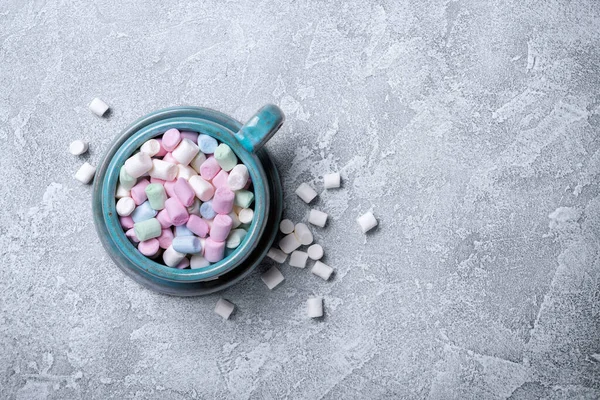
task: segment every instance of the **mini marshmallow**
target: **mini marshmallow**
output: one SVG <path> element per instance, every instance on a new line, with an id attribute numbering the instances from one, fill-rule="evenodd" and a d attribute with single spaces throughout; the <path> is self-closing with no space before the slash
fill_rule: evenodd
<path id="1" fill-rule="evenodd" d="M 88 143 L 84 141 L 80 140 L 76 140 L 70 143 L 69 150 L 72 155 L 81 155 L 85 153 L 88 149 Z"/>
<path id="2" fill-rule="evenodd" d="M 235 193 L 226 187 L 221 187 L 216 190 L 214 196 L 212 200 L 212 207 L 214 211 L 220 214 L 229 214 L 232 210 L 234 202 L 235 197 Z"/>
<path id="3" fill-rule="evenodd" d="M 124 189 L 129 190 L 137 183 L 137 179 L 130 176 L 126 171 L 125 166 L 120 167 L 119 180 L 120 185 L 122 185 Z"/>
<path id="4" fill-rule="evenodd" d="M 109 107 L 105 102 L 98 98 L 94 98 L 90 103 L 89 105 L 89 109 L 95 114 L 100 117 L 101 117 L 106 113 L 109 108 Z"/>
<path id="5" fill-rule="evenodd" d="M 146 179 L 142 179 L 130 190 L 131 196 L 137 205 L 141 204 L 147 200 L 147 195 L 145 191 L 146 187 L 151 183 Z"/>
<path id="6" fill-rule="evenodd" d="M 270 290 L 274 289 L 277 286 L 284 281 L 284 277 L 277 267 L 274 266 L 261 275 L 261 279 Z"/>
<path id="7" fill-rule="evenodd" d="M 146 186 L 145 191 L 148 201 L 151 207 L 155 210 L 164 210 L 165 201 L 167 200 L 167 195 L 163 185 L 155 183 L 152 183 Z"/>
<path id="8" fill-rule="evenodd" d="M 230 172 L 237 164 L 237 158 L 235 154 L 231 148 L 225 143 L 221 143 L 215 150 L 214 157 L 217 161 L 220 167 L 224 170 Z"/>
<path id="9" fill-rule="evenodd" d="M 193 254 L 190 260 L 190 268 L 193 269 L 197 269 L 204 268 L 210 266 L 210 262 L 205 259 L 201 254 Z"/>
<path id="10" fill-rule="evenodd" d="M 277 263 L 281 264 L 285 262 L 287 258 L 287 254 L 282 251 L 279 249 L 273 247 L 267 252 L 267 256 Z"/>
<path id="11" fill-rule="evenodd" d="M 310 318 L 319 318 L 323 316 L 323 301 L 322 297 L 315 297 L 313 298 L 309 298 L 307 302 L 307 316 Z"/>
<path id="12" fill-rule="evenodd" d="M 163 185 L 168 196 L 169 197 L 176 197 L 174 190 L 175 182 L 176 181 L 168 181 L 163 184 Z"/>
<path id="13" fill-rule="evenodd" d="M 135 223 L 133 228 L 136 236 L 140 241 L 145 241 L 150 239 L 155 238 L 160 236 L 162 232 L 162 228 L 160 224 L 156 218 L 152 218 L 144 221 Z"/>
<path id="14" fill-rule="evenodd" d="M 177 164 L 178 171 L 177 176 L 177 178 L 183 178 L 187 180 L 188 180 L 193 176 L 197 175 L 196 171 L 192 168 L 188 166 L 185 166 L 181 164 Z"/>
<path id="15" fill-rule="evenodd" d="M 328 280 L 333 272 L 333 268 L 325 264 L 320 261 L 316 261 L 314 265 L 311 270 L 313 274 L 318 276 L 325 280 Z"/>
<path id="16" fill-rule="evenodd" d="M 158 213 L 156 217 L 160 224 L 163 229 L 168 228 L 172 226 L 172 222 L 170 218 L 166 209 L 164 209 L 159 212 Z"/>
<path id="17" fill-rule="evenodd" d="M 203 203 L 200 208 L 200 212 L 201 216 L 207 220 L 211 220 L 214 219 L 217 214 L 214 210 L 212 204 L 213 206 L 213 202 L 214 201 L 210 200 L 208 201 Z"/>
<path id="18" fill-rule="evenodd" d="M 174 268 L 181 269 L 185 269 L 189 267 L 190 265 L 190 260 L 186 258 L 185 258 Z"/>
<path id="19" fill-rule="evenodd" d="M 181 140 L 181 136 L 179 130 L 173 128 L 168 130 L 163 134 L 162 139 L 162 144 L 163 148 L 169 152 L 171 152 L 177 147 Z"/>
<path id="20" fill-rule="evenodd" d="M 134 224 L 134 223 L 131 217 L 130 216 L 126 216 L 124 217 L 119 217 L 120 222 L 122 227 L 125 229 L 129 229 L 133 228 Z"/>
<path id="21" fill-rule="evenodd" d="M 227 181 L 229 188 L 234 191 L 238 190 L 243 189 L 248 181 L 249 177 L 249 172 L 247 167 L 243 164 L 237 164 L 230 172 Z"/>
<path id="22" fill-rule="evenodd" d="M 224 258 L 225 242 L 219 242 L 214 240 L 209 237 L 205 240 L 204 255 L 207 261 L 212 262 L 216 262 L 220 261 Z"/>
<path id="23" fill-rule="evenodd" d="M 149 171 L 150 177 L 160 179 L 166 181 L 172 181 L 176 178 L 179 171 L 177 165 L 173 163 L 162 160 L 156 159 L 152 159 L 152 167 Z"/>
<path id="24" fill-rule="evenodd" d="M 339 188 L 341 179 L 339 173 L 329 173 L 331 174 L 326 174 L 323 176 L 324 184 L 324 188 L 327 189 Z"/>
<path id="25" fill-rule="evenodd" d="M 136 206 L 136 205 L 134 201 L 131 197 L 124 197 L 120 199 L 119 199 L 116 204 L 116 211 L 119 216 L 128 216 L 135 210 Z"/>
<path id="26" fill-rule="evenodd" d="M 314 244 L 310 246 L 309 246 L 307 250 L 308 256 L 309 257 L 313 260 L 320 260 L 323 256 L 324 252 L 322 246 L 318 244 Z"/>
<path id="27" fill-rule="evenodd" d="M 231 230 L 232 226 L 232 219 L 227 215 L 220 214 L 215 216 L 210 232 L 210 236 L 213 240 L 221 242 L 226 240 Z"/>
<path id="28" fill-rule="evenodd" d="M 193 168 L 199 175 L 200 173 L 200 169 L 201 165 L 205 162 L 207 158 L 205 154 L 201 151 L 192 159 L 193 160 L 189 163 L 189 167 Z"/>
<path id="29" fill-rule="evenodd" d="M 248 224 L 252 222 L 254 215 L 254 210 L 249 208 L 245 208 L 241 210 L 240 211 L 238 215 L 239 221 L 244 224 Z"/>
<path id="30" fill-rule="evenodd" d="M 241 190 L 235 191 L 235 193 L 234 204 L 242 208 L 249 208 L 252 203 L 254 200 L 254 193 L 250 191 L 243 189 Z"/>
<path id="31" fill-rule="evenodd" d="M 175 237 L 188 236 L 194 236 L 194 233 L 189 229 L 188 229 L 186 225 L 175 226 Z"/>
<path id="32" fill-rule="evenodd" d="M 285 219 L 280 222 L 280 231 L 286 235 L 292 233 L 294 230 L 294 226 L 293 222 L 288 219 Z"/>
<path id="33" fill-rule="evenodd" d="M 164 251 L 163 256 L 163 260 L 167 266 L 175 268 L 185 257 L 185 254 L 178 252 L 174 249 L 172 245 L 171 245 Z"/>
<path id="34" fill-rule="evenodd" d="M 130 191 L 124 188 L 122 184 L 118 183 L 120 184 L 117 184 L 117 188 L 115 193 L 115 197 L 118 199 L 125 197 L 131 197 L 130 195 Z"/>
<path id="35" fill-rule="evenodd" d="M 316 226 L 323 227 L 325 226 L 328 216 L 327 214 L 323 212 L 318 210 L 312 209 L 309 215 L 308 222 Z"/>
<path id="36" fill-rule="evenodd" d="M 74 176 L 76 180 L 77 180 L 82 183 L 86 184 L 90 182 L 93 178 L 95 174 L 96 168 L 88 163 L 86 161 L 78 170 Z"/>
<path id="37" fill-rule="evenodd" d="M 171 245 L 174 238 L 173 232 L 170 228 L 166 228 L 161 230 L 160 236 L 156 239 L 160 242 L 159 243 L 160 248 L 165 249 L 166 249 Z"/>
<path id="38" fill-rule="evenodd" d="M 372 212 L 371 213 L 370 211 L 357 218 L 357 222 L 359 225 L 363 234 L 374 228 L 378 225 L 378 223 Z"/>
<path id="39" fill-rule="evenodd" d="M 196 195 L 201 201 L 205 202 L 210 200 L 214 197 L 215 190 L 214 186 L 209 182 L 202 178 L 201 176 L 196 175 L 189 178 L 189 183 Z"/>
<path id="40" fill-rule="evenodd" d="M 296 250 L 291 253 L 289 264 L 291 266 L 299 268 L 305 268 L 307 262 L 308 256 L 309 255 L 305 252 Z"/>
<path id="41" fill-rule="evenodd" d="M 173 239 L 171 247 L 176 251 L 181 253 L 188 254 L 197 254 L 201 252 L 202 248 L 200 241 L 200 239 L 193 235 L 191 236 L 177 236 Z"/>
<path id="42" fill-rule="evenodd" d="M 278 244 L 280 248 L 284 253 L 288 254 L 292 252 L 301 246 L 301 244 L 298 239 L 294 233 L 290 233 L 280 240 Z"/>
<path id="43" fill-rule="evenodd" d="M 228 215 L 232 220 L 232 229 L 235 229 L 239 227 L 242 223 L 239 219 L 238 214 L 237 215 L 233 209 Z"/>
<path id="44" fill-rule="evenodd" d="M 147 153 L 139 153 L 135 154 L 125 161 L 124 165 L 126 171 L 130 176 L 134 178 L 138 178 L 143 175 L 150 170 L 153 166 L 153 162 L 151 158 Z"/>
<path id="45" fill-rule="evenodd" d="M 189 215 L 185 206 L 175 197 L 168 198 L 165 203 L 165 208 L 168 213 L 168 215 L 172 222 L 174 226 L 184 225 L 189 220 Z"/>
<path id="46" fill-rule="evenodd" d="M 178 163 L 176 159 L 174 159 L 171 152 L 168 152 L 163 156 L 162 160 L 166 162 L 173 163 L 171 164 L 176 164 Z"/>
<path id="47" fill-rule="evenodd" d="M 183 138 L 176 148 L 172 152 L 173 158 L 177 160 L 181 164 L 187 166 L 198 153 L 199 149 L 197 145 L 189 139 Z"/>
<path id="48" fill-rule="evenodd" d="M 226 248 L 230 249 L 234 249 L 238 247 L 241 243 L 245 237 L 247 233 L 247 231 L 243 229 L 235 229 L 230 232 L 230 233 L 226 241 Z"/>
<path id="49" fill-rule="evenodd" d="M 309 203 L 317 196 L 317 192 L 311 187 L 307 184 L 306 183 L 302 183 L 296 190 L 295 192 L 304 202 L 308 204 Z"/>
<path id="50" fill-rule="evenodd" d="M 195 193 L 191 186 L 187 180 L 183 178 L 178 178 L 175 184 L 174 189 L 175 194 L 184 206 L 188 207 L 192 205 L 194 201 L 195 197 Z"/>
<path id="51" fill-rule="evenodd" d="M 186 222 L 186 227 L 192 232 L 202 238 L 204 238 L 208 235 L 209 231 L 209 227 L 205 220 L 197 215 L 193 214 L 189 218 L 187 224 Z"/>
<path id="52" fill-rule="evenodd" d="M 147 141 L 140 147 L 140 152 L 146 153 L 147 154 L 151 157 L 153 157 L 161 151 L 161 143 L 157 141 L 159 140 L 153 139 L 151 139 Z"/>
<path id="53" fill-rule="evenodd" d="M 153 218 L 157 215 L 157 211 L 151 207 L 150 203 L 147 201 L 141 204 L 131 213 L 131 217 L 135 223 L 147 220 Z"/>
<path id="54" fill-rule="evenodd" d="M 159 245 L 159 241 L 155 238 L 153 238 L 148 240 L 140 242 L 138 246 L 138 250 L 144 255 L 148 257 L 152 257 L 157 254 L 160 248 Z"/>
<path id="55" fill-rule="evenodd" d="M 213 154 L 218 146 L 218 143 L 216 139 L 211 136 L 204 134 L 200 134 L 198 137 L 198 145 L 200 149 L 203 153 L 209 154 Z"/>
<path id="56" fill-rule="evenodd" d="M 214 187 L 217 188 L 223 187 L 230 188 L 228 185 L 228 181 L 229 173 L 223 170 L 221 170 L 212 180 L 211 182 Z"/>
<path id="57" fill-rule="evenodd" d="M 126 237 L 133 243 L 136 244 L 140 242 L 138 238 L 136 237 L 134 229 L 130 229 L 125 232 Z"/>
<path id="58" fill-rule="evenodd" d="M 221 168 L 217 160 L 213 157 L 210 157 L 205 160 L 200 167 L 200 174 L 202 178 L 208 181 L 212 180 L 218 173 L 221 169 Z"/>
<path id="59" fill-rule="evenodd" d="M 227 320 L 230 316 L 234 310 L 235 306 L 231 303 L 228 301 L 221 298 L 222 299 L 219 299 L 215 307 L 215 313 L 222 317 L 223 319 Z"/>
<path id="60" fill-rule="evenodd" d="M 197 132 L 189 131 L 180 131 L 180 135 L 182 139 L 185 138 L 189 139 L 190 140 L 195 144 L 197 144 L 199 134 Z"/>
<path id="61" fill-rule="evenodd" d="M 294 233 L 296 236 L 299 242 L 303 245 L 310 245 L 313 241 L 313 236 L 307 225 L 303 223 L 299 223 L 295 225 Z"/>
<path id="62" fill-rule="evenodd" d="M 155 138 L 155 140 L 159 142 L 160 148 L 158 153 L 154 155 L 157 157 L 164 157 L 168 152 L 162 145 L 162 138 Z"/>

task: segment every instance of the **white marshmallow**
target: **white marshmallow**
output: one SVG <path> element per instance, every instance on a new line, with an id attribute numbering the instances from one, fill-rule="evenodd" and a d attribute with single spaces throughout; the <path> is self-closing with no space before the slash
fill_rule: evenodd
<path id="1" fill-rule="evenodd" d="M 312 209 L 310 212 L 308 222 L 316 226 L 323 227 L 325 226 L 328 216 L 327 214 L 323 212 L 318 210 Z"/>
<path id="2" fill-rule="evenodd" d="M 205 202 L 211 200 L 215 192 L 215 188 L 208 182 L 198 175 L 193 175 L 195 176 L 190 177 L 189 182 L 197 197 L 201 200 Z"/>
<path id="3" fill-rule="evenodd" d="M 222 317 L 223 319 L 227 320 L 230 316 L 234 310 L 235 306 L 231 303 L 228 301 L 221 298 L 222 299 L 219 299 L 215 307 L 215 313 Z"/>
<path id="4" fill-rule="evenodd" d="M 284 277 L 281 272 L 276 268 L 278 267 L 273 266 L 267 271 L 261 275 L 261 279 L 271 291 L 273 289 L 277 286 L 284 281 Z"/>
<path id="5" fill-rule="evenodd" d="M 177 252 L 177 251 L 173 249 L 172 245 L 171 244 L 164 252 L 162 256 L 163 260 L 167 266 L 175 268 L 186 256 L 184 253 Z"/>
<path id="6" fill-rule="evenodd" d="M 238 215 L 239 221 L 244 224 L 248 224 L 252 222 L 254 215 L 254 210 L 249 208 L 245 208 L 241 210 L 240 211 Z"/>
<path id="7" fill-rule="evenodd" d="M 303 223 L 299 223 L 295 225 L 294 233 L 296 236 L 299 242 L 303 245 L 310 245 L 313 241 L 313 236 L 307 225 Z"/>
<path id="8" fill-rule="evenodd" d="M 183 138 L 177 146 L 171 153 L 174 159 L 178 161 L 181 164 L 186 166 L 190 164 L 190 163 L 199 152 L 199 148 L 194 142 L 187 138 Z"/>
<path id="9" fill-rule="evenodd" d="M 324 252 L 322 246 L 318 244 L 313 244 L 307 249 L 308 257 L 309 257 L 313 260 L 320 260 L 323 256 Z"/>
<path id="10" fill-rule="evenodd" d="M 282 251 L 287 254 L 291 253 L 292 252 L 301 246 L 301 244 L 298 239 L 294 233 L 290 233 L 283 238 L 279 241 L 279 246 Z"/>
<path id="11" fill-rule="evenodd" d="M 305 268 L 307 262 L 308 256 L 309 255 L 305 252 L 296 250 L 291 253 L 289 264 L 291 266 L 299 268 Z"/>
<path id="12" fill-rule="evenodd" d="M 293 232 L 294 230 L 294 226 L 293 222 L 288 219 L 285 219 L 280 222 L 280 231 L 286 235 Z"/>
<path id="13" fill-rule="evenodd" d="M 190 259 L 190 268 L 193 269 L 198 269 L 207 267 L 211 264 L 200 254 L 194 254 Z"/>
<path id="14" fill-rule="evenodd" d="M 102 117 L 106 112 L 109 108 L 109 107 L 105 102 L 98 98 L 94 98 L 89 104 L 89 108 L 92 112 L 98 116 Z"/>
<path id="15" fill-rule="evenodd" d="M 323 178 L 324 180 L 324 188 L 327 189 L 339 188 L 341 179 L 339 173 L 331 173 L 329 174 L 325 174 Z"/>
<path id="16" fill-rule="evenodd" d="M 199 174 L 200 172 L 200 167 L 205 160 L 206 162 L 206 156 L 203 152 L 199 152 L 192 160 L 189 165 L 191 167 Z"/>
<path id="17" fill-rule="evenodd" d="M 287 254 L 286 254 L 279 249 L 275 248 L 271 248 L 267 253 L 267 256 L 276 262 L 280 264 L 284 263 L 285 262 L 287 258 Z"/>
<path id="18" fill-rule="evenodd" d="M 322 297 L 316 297 L 314 298 L 309 298 L 307 302 L 307 316 L 310 318 L 319 318 L 323 316 L 323 301 Z"/>
<path id="19" fill-rule="evenodd" d="M 119 199 L 126 197 L 130 197 L 130 191 L 124 188 L 122 184 L 118 183 L 120 184 L 117 184 L 117 187 L 115 195 L 116 198 Z"/>
<path id="20" fill-rule="evenodd" d="M 242 223 L 239 219 L 237 214 L 233 210 L 228 214 L 232 221 L 232 229 L 235 229 L 239 227 Z"/>
<path id="21" fill-rule="evenodd" d="M 183 178 L 189 181 L 190 178 L 195 175 L 198 175 L 194 169 L 188 166 L 185 166 L 181 164 L 177 164 L 178 173 L 177 174 L 177 178 Z"/>
<path id="22" fill-rule="evenodd" d="M 302 183 L 296 190 L 295 193 L 306 203 L 310 203 L 317 195 L 316 191 L 306 183 Z"/>
<path id="23" fill-rule="evenodd" d="M 88 143 L 81 140 L 76 140 L 70 143 L 69 150 L 72 155 L 80 155 L 85 153 L 88 149 Z"/>
<path id="24" fill-rule="evenodd" d="M 232 249 L 237 248 L 245 237 L 247 233 L 246 230 L 242 229 L 233 229 L 227 238 L 226 243 L 226 247 L 230 249 Z"/>
<path id="25" fill-rule="evenodd" d="M 116 210 L 118 215 L 121 216 L 128 216 L 135 210 L 136 206 L 135 201 L 130 197 L 123 197 L 118 200 L 116 204 Z"/>
<path id="26" fill-rule="evenodd" d="M 378 225 L 378 223 L 372 212 L 369 211 L 363 215 L 356 219 L 360 227 L 363 234 L 367 232 L 372 229 Z"/>
<path id="27" fill-rule="evenodd" d="M 89 183 L 93 178 L 95 174 L 96 168 L 88 163 L 86 161 L 78 170 L 75 175 L 75 179 L 85 184 Z"/>
<path id="28" fill-rule="evenodd" d="M 161 146 L 157 139 L 151 139 L 147 141 L 140 147 L 140 152 L 146 153 L 147 154 L 151 157 L 152 157 L 159 153 L 161 149 Z"/>
<path id="29" fill-rule="evenodd" d="M 320 277 L 325 280 L 328 280 L 333 272 L 333 268 L 325 264 L 320 261 L 316 261 L 314 265 L 311 270 L 312 273 Z"/>
<path id="30" fill-rule="evenodd" d="M 149 171 L 150 177 L 167 181 L 171 181 L 175 180 L 179 171 L 177 165 L 175 164 L 158 159 L 152 159 L 152 167 Z"/>
<path id="31" fill-rule="evenodd" d="M 247 167 L 243 164 L 237 164 L 229 173 L 227 183 L 229 187 L 232 191 L 243 189 L 247 183 L 249 178 L 249 173 Z"/>
<path id="32" fill-rule="evenodd" d="M 140 177 L 152 169 L 153 165 L 153 161 L 149 155 L 145 153 L 140 152 L 140 153 L 135 154 L 125 161 L 124 165 L 126 171 L 131 177 L 136 178 Z"/>

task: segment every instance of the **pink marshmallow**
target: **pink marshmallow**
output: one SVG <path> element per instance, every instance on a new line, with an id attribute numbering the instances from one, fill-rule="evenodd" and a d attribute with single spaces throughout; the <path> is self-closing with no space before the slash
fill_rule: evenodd
<path id="1" fill-rule="evenodd" d="M 174 158 L 170 152 L 168 152 L 163 158 L 162 160 L 166 162 L 172 163 L 174 164 L 178 164 L 178 161 Z"/>
<path id="2" fill-rule="evenodd" d="M 216 241 L 209 237 L 206 240 L 204 246 L 204 257 L 207 261 L 212 262 L 218 262 L 224 258 L 225 242 L 220 242 Z"/>
<path id="3" fill-rule="evenodd" d="M 129 229 L 133 228 L 134 223 L 132 218 L 130 217 L 132 216 L 127 216 L 125 217 L 121 216 L 119 218 L 121 225 L 124 229 Z"/>
<path id="4" fill-rule="evenodd" d="M 204 219 L 194 214 L 190 215 L 190 216 L 186 225 L 187 228 L 195 234 L 204 239 L 208 234 L 210 230 L 209 226 Z"/>
<path id="5" fill-rule="evenodd" d="M 214 218 L 212 226 L 210 233 L 210 238 L 218 242 L 224 242 L 229 234 L 233 224 L 233 221 L 231 217 L 227 215 L 219 214 Z"/>
<path id="6" fill-rule="evenodd" d="M 180 133 L 181 139 L 186 138 L 197 144 L 199 135 L 197 132 L 187 131 L 181 131 Z"/>
<path id="7" fill-rule="evenodd" d="M 184 269 L 188 267 L 189 267 L 190 263 L 189 259 L 186 257 L 175 267 L 178 269 Z"/>
<path id="8" fill-rule="evenodd" d="M 162 229 L 168 228 L 172 226 L 172 221 L 166 209 L 162 209 L 164 210 L 159 211 L 155 218 L 160 222 Z"/>
<path id="9" fill-rule="evenodd" d="M 200 169 L 200 173 L 202 178 L 208 181 L 212 180 L 218 173 L 221 169 L 217 160 L 213 157 L 209 157 L 201 164 Z"/>
<path id="10" fill-rule="evenodd" d="M 168 181 L 170 182 L 165 182 L 163 186 L 164 186 L 166 192 L 169 197 L 176 197 L 175 190 L 174 192 L 175 181 Z"/>
<path id="11" fill-rule="evenodd" d="M 138 249 L 141 253 L 146 256 L 151 257 L 157 254 L 159 250 L 159 241 L 155 238 L 153 238 L 139 243 L 138 248 Z"/>
<path id="12" fill-rule="evenodd" d="M 131 197 L 134 201 L 136 205 L 137 206 L 141 204 L 147 200 L 147 196 L 145 191 L 146 187 L 151 183 L 146 179 L 142 179 L 131 189 L 130 194 Z"/>
<path id="13" fill-rule="evenodd" d="M 166 249 L 171 245 L 174 238 L 173 231 L 169 228 L 167 228 L 162 230 L 161 234 L 157 239 L 159 243 L 160 248 L 165 249 Z"/>
<path id="14" fill-rule="evenodd" d="M 139 241 L 136 236 L 134 230 L 135 229 L 130 229 L 124 234 L 134 243 L 139 243 Z"/>
<path id="15" fill-rule="evenodd" d="M 195 193 L 188 181 L 184 178 L 178 178 L 173 188 L 173 190 L 176 196 L 181 202 L 184 206 L 188 207 L 192 205 L 194 201 L 195 197 Z"/>
<path id="16" fill-rule="evenodd" d="M 212 184 L 215 188 L 224 187 L 228 187 L 228 177 L 229 175 L 227 171 L 222 170 L 218 172 L 218 174 L 213 178 L 212 183 Z"/>
<path id="17" fill-rule="evenodd" d="M 170 152 L 174 150 L 181 141 L 181 136 L 179 130 L 173 128 L 168 130 L 163 134 L 162 139 L 162 145 L 164 149 Z"/>
<path id="18" fill-rule="evenodd" d="M 160 144 L 160 148 L 159 152 L 154 156 L 156 157 L 163 157 L 167 154 L 167 150 L 163 147 L 162 143 L 162 139 L 160 138 L 156 138 L 156 139 L 159 143 Z"/>
<path id="19" fill-rule="evenodd" d="M 214 196 L 212 200 L 212 206 L 213 210 L 219 214 L 228 214 L 232 211 L 234 202 L 235 194 L 227 187 L 219 187 L 215 192 Z"/>
<path id="20" fill-rule="evenodd" d="M 150 179 L 150 183 L 156 183 L 164 185 L 167 182 L 164 180 L 152 177 Z"/>
<path id="21" fill-rule="evenodd" d="M 186 224 L 189 218 L 189 214 L 186 207 L 176 197 L 172 197 L 167 199 L 165 203 L 165 207 L 172 222 L 174 226 L 180 226 Z"/>

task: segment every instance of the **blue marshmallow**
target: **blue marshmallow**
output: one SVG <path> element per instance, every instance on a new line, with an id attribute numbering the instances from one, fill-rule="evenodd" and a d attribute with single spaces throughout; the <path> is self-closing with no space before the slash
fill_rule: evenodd
<path id="1" fill-rule="evenodd" d="M 201 243 L 199 238 L 195 236 L 180 236 L 174 238 L 172 242 L 172 246 L 174 250 L 180 253 L 187 254 L 197 254 L 201 252 L 202 248 Z"/>
<path id="2" fill-rule="evenodd" d="M 176 226 L 175 229 L 175 237 L 190 236 L 194 236 L 194 233 L 188 229 L 185 225 L 180 225 L 182 226 Z"/>
<path id="3" fill-rule="evenodd" d="M 149 201 L 145 201 L 145 202 L 136 207 L 134 211 L 132 212 L 131 217 L 135 223 L 141 222 L 155 217 L 157 215 L 157 211 L 153 209 L 150 205 Z"/>
<path id="4" fill-rule="evenodd" d="M 214 219 L 217 213 L 214 210 L 212 206 L 212 200 L 203 203 L 200 207 L 200 213 L 202 217 L 208 220 L 210 220 Z"/>
<path id="5" fill-rule="evenodd" d="M 200 134 L 198 138 L 198 146 L 203 153 L 208 154 L 213 154 L 218 146 L 218 143 L 216 139 L 211 136 L 204 134 Z"/>

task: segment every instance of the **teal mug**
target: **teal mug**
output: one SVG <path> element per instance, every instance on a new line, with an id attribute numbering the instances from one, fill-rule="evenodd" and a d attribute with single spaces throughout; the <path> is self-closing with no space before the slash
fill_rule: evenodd
<path id="1" fill-rule="evenodd" d="M 263 107 L 244 125 L 227 115 L 207 108 L 191 107 L 175 107 L 157 111 L 140 118 L 122 132 L 111 145 L 98 167 L 94 182 L 93 195 L 93 212 L 96 229 L 103 246 L 118 267 L 129 276 L 144 286 L 162 293 L 181 296 L 193 296 L 207 294 L 229 287 L 250 273 L 262 260 L 275 240 L 282 212 L 283 197 L 280 179 L 276 167 L 263 146 L 281 126 L 284 120 L 284 114 L 277 106 L 269 104 Z M 171 128 L 208 134 L 231 147 L 240 161 L 247 165 L 253 185 L 255 197 L 254 208 L 255 216 L 242 243 L 221 261 L 199 269 L 178 269 L 168 267 L 142 255 L 131 243 L 124 233 L 115 208 L 115 194 L 120 166 L 146 141 L 161 134 Z"/>

